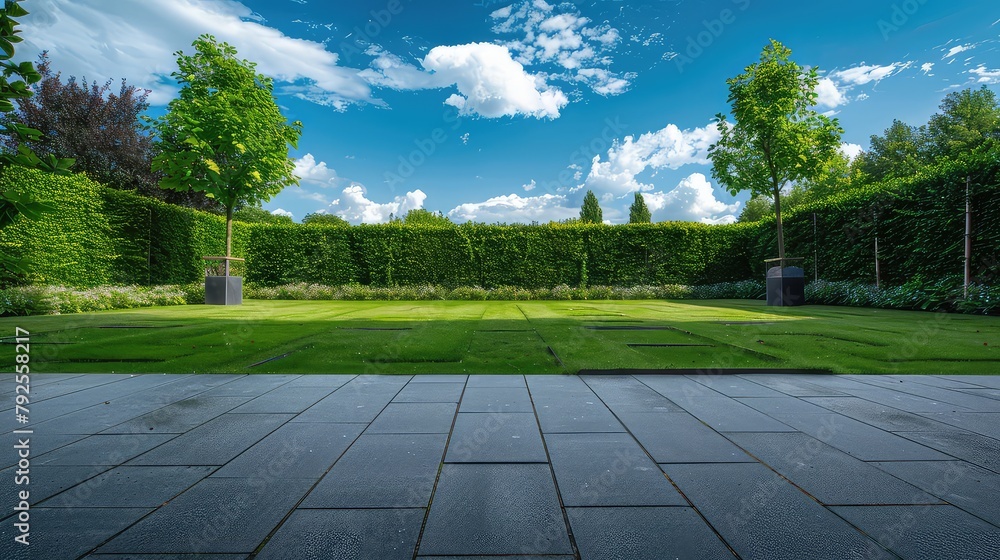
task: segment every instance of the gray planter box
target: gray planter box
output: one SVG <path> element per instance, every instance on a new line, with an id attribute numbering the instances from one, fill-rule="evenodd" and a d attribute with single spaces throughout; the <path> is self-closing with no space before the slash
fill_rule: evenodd
<path id="1" fill-rule="evenodd" d="M 802 268 L 796 267 L 779 267 L 770 268 L 767 272 L 766 281 L 766 302 L 768 306 L 797 306 L 805 303 L 804 288 L 804 272 Z"/>
<path id="2" fill-rule="evenodd" d="M 205 303 L 211 305 L 238 305 L 242 304 L 242 277 L 234 276 L 205 276 Z"/>

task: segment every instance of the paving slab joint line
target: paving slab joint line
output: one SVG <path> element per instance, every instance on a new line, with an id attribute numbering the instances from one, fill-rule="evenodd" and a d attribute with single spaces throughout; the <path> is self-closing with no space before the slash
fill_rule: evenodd
<path id="1" fill-rule="evenodd" d="M 436 492 L 445 463 L 445 459 L 447 455 L 455 425 L 457 421 L 457 415 L 460 410 L 465 391 L 468 387 L 468 381 L 469 377 L 467 376 L 453 416 L 452 422 L 446 440 L 427 504 L 425 510 L 425 515 L 423 519 L 414 544 L 414 548 L 412 560 L 418 560 L 417 556 L 422 542 L 422 538 L 428 521 Z"/>
<path id="2" fill-rule="evenodd" d="M 584 383 L 588 386 L 597 398 L 611 413 L 622 426 L 627 434 L 631 437 L 650 461 L 660 469 L 661 473 L 681 496 L 689 506 L 732 554 L 736 559 L 743 559 L 738 553 L 714 526 L 708 520 L 694 503 L 664 471 L 637 437 L 632 433 L 630 429 L 621 419 L 618 415 L 588 383 L 583 379 Z M 652 390 L 653 389 L 634 376 L 629 376 L 636 381 Z M 658 394 L 659 394 L 671 402 L 667 396 L 654 390 Z"/>
<path id="3" fill-rule="evenodd" d="M 547 465 L 549 468 L 559 506 L 567 532 L 568 538 L 573 551 L 573 557 L 577 559 L 581 559 L 579 548 L 576 542 L 575 537 L 561 493 L 559 489 L 559 483 L 555 475 L 553 463 L 548 449 L 546 440 L 537 415 L 537 411 L 531 390 L 526 378 L 525 383 L 532 406 L 532 412 L 538 428 L 540 437 L 546 457 Z"/>

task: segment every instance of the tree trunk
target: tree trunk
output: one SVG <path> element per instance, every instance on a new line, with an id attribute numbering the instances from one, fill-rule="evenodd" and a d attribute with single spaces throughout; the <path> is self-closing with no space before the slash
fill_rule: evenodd
<path id="1" fill-rule="evenodd" d="M 230 276 L 230 263 L 228 259 L 231 255 L 232 236 L 233 206 L 231 205 L 227 207 L 226 224 L 226 252 L 224 256 L 228 258 L 225 262 L 225 276 Z"/>
<path id="2" fill-rule="evenodd" d="M 784 267 L 785 263 L 785 255 L 781 214 L 780 189 L 776 185 L 774 192 L 774 201 L 777 232 L 777 240 L 778 248 L 779 266 Z"/>

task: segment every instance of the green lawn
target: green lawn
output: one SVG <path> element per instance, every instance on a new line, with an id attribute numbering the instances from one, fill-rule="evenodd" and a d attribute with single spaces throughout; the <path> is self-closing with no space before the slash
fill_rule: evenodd
<path id="1" fill-rule="evenodd" d="M 721 301 L 549 301 L 503 302 L 429 301 L 409 302 L 300 301 L 247 301 L 242 307 L 182 306 L 71 315 L 0 319 L 0 365 L 5 372 L 13 371 L 15 326 L 30 330 L 32 372 L 93 372 L 404 373 L 573 373 L 583 370 L 626 368 L 655 369 L 766 368 L 773 369 L 817 369 L 843 373 L 1000 373 L 1000 318 L 827 306 L 772 308 L 758 301 Z"/>

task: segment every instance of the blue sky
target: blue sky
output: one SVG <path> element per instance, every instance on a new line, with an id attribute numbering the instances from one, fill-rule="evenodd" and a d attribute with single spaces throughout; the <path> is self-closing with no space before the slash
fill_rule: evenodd
<path id="1" fill-rule="evenodd" d="M 287 117 L 304 122 L 304 132 L 295 156 L 302 185 L 286 189 L 264 207 L 300 219 L 308 212 L 335 212 L 354 223 L 383 221 L 417 207 L 443 212 L 455 221 L 543 222 L 577 216 L 586 189 L 595 190 L 610 223 L 625 223 L 634 191 L 643 192 L 655 220 L 734 221 L 748 195 L 730 196 L 712 180 L 706 151 L 715 138 L 713 115 L 728 110 L 726 80 L 756 60 L 770 37 L 786 44 L 799 64 L 820 68 L 820 110 L 837 116 L 844 130 L 845 151 L 853 154 L 895 119 L 922 125 L 950 90 L 1000 84 L 1000 4 L 987 0 L 953 3 L 924 0 L 842 0 L 838 2 L 794 2 L 781 0 L 649 1 L 595 0 L 572 2 L 478 0 L 331 2 L 316 0 L 28 0 L 19 60 L 47 48 L 55 70 L 93 80 L 122 79 L 150 90 L 154 116 L 176 94 L 174 51 L 187 50 L 198 35 L 207 32 L 230 43 L 275 81 L 277 98 Z"/>

